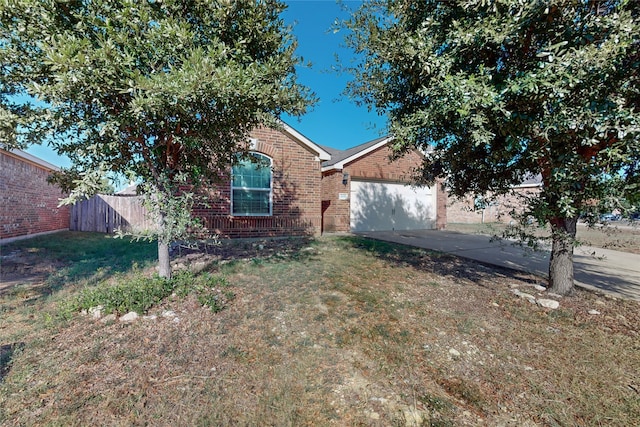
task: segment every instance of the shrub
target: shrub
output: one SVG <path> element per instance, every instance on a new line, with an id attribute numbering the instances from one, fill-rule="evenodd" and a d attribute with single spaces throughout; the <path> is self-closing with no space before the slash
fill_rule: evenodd
<path id="1" fill-rule="evenodd" d="M 104 314 L 115 313 L 122 314 L 132 311 L 143 314 L 166 298 L 174 293 L 183 298 L 193 293 L 202 305 L 210 307 L 213 312 L 217 312 L 223 309 L 228 301 L 233 298 L 233 293 L 227 290 L 228 284 L 225 278 L 205 273 L 197 276 L 187 270 L 176 273 L 171 279 L 162 278 L 156 275 L 152 277 L 147 277 L 139 273 L 133 276 L 122 277 L 115 285 L 108 285 L 104 282 L 96 287 L 86 288 L 76 297 L 66 305 L 62 307 L 62 312 L 68 314 L 83 310 L 88 310 L 93 307 L 102 306 Z"/>

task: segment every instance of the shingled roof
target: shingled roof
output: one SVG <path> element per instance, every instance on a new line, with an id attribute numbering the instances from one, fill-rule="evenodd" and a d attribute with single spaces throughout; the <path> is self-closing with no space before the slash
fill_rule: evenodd
<path id="1" fill-rule="evenodd" d="M 322 170 L 325 171 L 333 169 L 342 169 L 346 163 L 348 163 L 380 147 L 385 145 L 391 140 L 391 136 L 384 136 L 348 149 L 346 150 L 339 150 L 328 147 L 322 147 L 323 149 L 331 154 L 331 159 L 327 160 L 322 163 Z"/>

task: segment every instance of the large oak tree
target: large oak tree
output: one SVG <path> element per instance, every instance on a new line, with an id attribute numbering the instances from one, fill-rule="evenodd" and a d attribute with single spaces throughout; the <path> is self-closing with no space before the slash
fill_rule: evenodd
<path id="1" fill-rule="evenodd" d="M 277 0 L 3 0 L 0 4 L 0 141 L 6 146 L 21 146 L 46 141 L 74 162 L 68 173 L 78 192 L 90 193 L 106 172 L 133 174 L 145 183 L 159 223 L 158 241 L 160 276 L 170 277 L 169 244 L 181 231 L 177 229 L 187 207 L 175 199 L 179 183 L 203 184 L 212 181 L 236 159 L 236 153 L 245 151 L 249 131 L 260 124 L 276 125 L 282 112 L 300 116 L 313 99 L 312 93 L 295 81 L 295 40 L 280 16 L 285 6 Z"/>
<path id="2" fill-rule="evenodd" d="M 551 290 L 563 295 L 574 289 L 572 257 L 579 214 L 605 206 L 610 210 L 623 195 L 638 195 L 640 164 L 640 2 L 619 0 L 562 0 L 540 1 L 499 0 L 374 0 L 363 4 L 345 25 L 350 31 L 347 41 L 361 59 L 349 69 L 355 76 L 348 90 L 353 97 L 388 116 L 397 154 L 416 147 L 425 149 L 426 157 L 419 177 L 427 183 L 442 177 L 453 195 L 505 194 L 529 174 L 542 175 L 543 187 L 540 196 L 529 199 L 525 215 L 551 227 L 552 249 L 549 271 Z M 611 182 L 623 183 L 612 198 Z"/>

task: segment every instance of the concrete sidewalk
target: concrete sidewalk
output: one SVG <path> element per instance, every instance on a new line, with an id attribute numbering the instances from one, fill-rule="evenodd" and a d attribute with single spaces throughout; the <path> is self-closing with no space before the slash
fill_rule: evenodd
<path id="1" fill-rule="evenodd" d="M 513 245 L 509 241 L 492 242 L 490 236 L 475 234 L 469 234 L 440 230 L 409 230 L 407 231 L 386 231 L 364 232 L 356 234 L 380 240 L 398 243 L 447 253 L 490 264 L 535 274 L 547 278 L 550 251 L 535 252 Z M 574 253 L 574 277 L 577 285 L 606 292 L 619 297 L 640 300 L 640 255 L 582 246 L 577 248 Z"/>

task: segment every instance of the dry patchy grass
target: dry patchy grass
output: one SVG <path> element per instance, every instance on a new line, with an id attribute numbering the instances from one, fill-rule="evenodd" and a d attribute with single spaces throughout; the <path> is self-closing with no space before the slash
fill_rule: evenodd
<path id="1" fill-rule="evenodd" d="M 640 375 L 639 304 L 579 290 L 574 296 L 562 298 L 560 310 L 549 311 L 514 296 L 511 286 L 532 293 L 539 279 L 427 251 L 352 237 L 334 237 L 308 241 L 283 241 L 258 251 L 255 243 L 236 248 L 236 259 L 244 252 L 246 259 L 228 262 L 219 257 L 208 263 L 209 268 L 226 276 L 236 296 L 228 308 L 217 314 L 201 307 L 194 298 L 170 298 L 150 314 L 173 310 L 179 319 L 161 317 L 128 324 L 114 322 L 105 324 L 79 315 L 67 322 L 32 328 L 27 335 L 0 328 L 1 344 L 24 343 L 12 346 L 10 368 L 0 388 L 0 422 L 9 425 L 298 425 L 388 425 L 629 426 L 640 420 Z M 44 322 L 39 313 L 32 313 L 33 324 Z M 588 314 L 595 308 L 601 315 Z"/>

